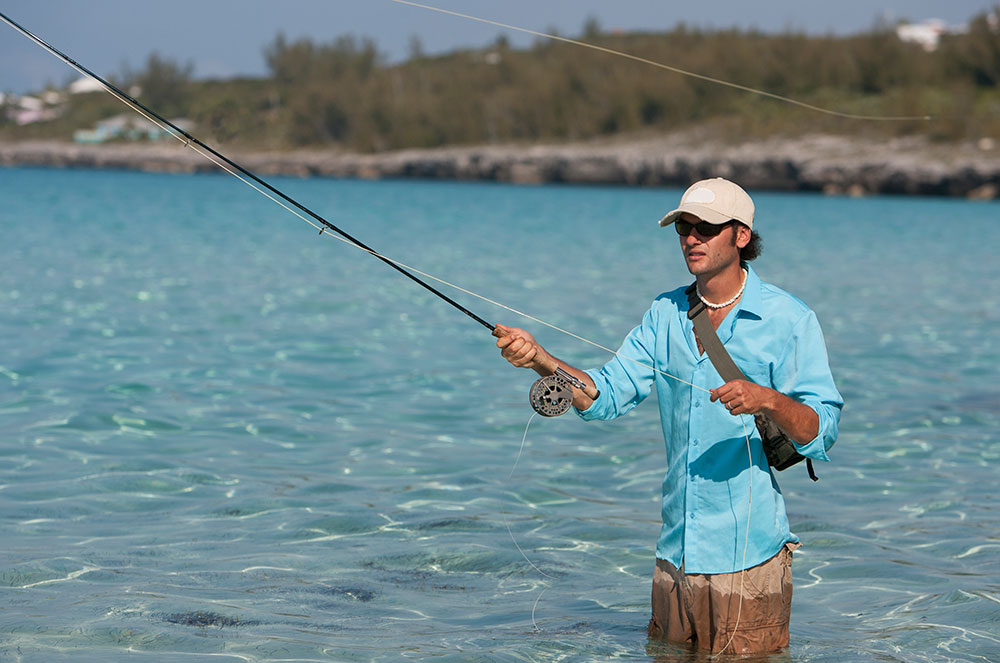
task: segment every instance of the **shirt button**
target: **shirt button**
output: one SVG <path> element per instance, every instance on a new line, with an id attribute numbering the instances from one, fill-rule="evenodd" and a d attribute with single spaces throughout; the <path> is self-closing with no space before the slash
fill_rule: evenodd
<path id="1" fill-rule="evenodd" d="M 696 515 L 695 512 L 691 511 L 693 512 L 689 512 L 689 519 L 693 520 L 696 519 Z"/>
<path id="2" fill-rule="evenodd" d="M 693 439 L 692 442 L 692 446 L 697 446 L 699 441 L 697 440 L 699 439 Z"/>
<path id="3" fill-rule="evenodd" d="M 702 401 L 698 400 L 694 402 L 694 407 L 698 408 L 701 406 L 701 402 Z"/>

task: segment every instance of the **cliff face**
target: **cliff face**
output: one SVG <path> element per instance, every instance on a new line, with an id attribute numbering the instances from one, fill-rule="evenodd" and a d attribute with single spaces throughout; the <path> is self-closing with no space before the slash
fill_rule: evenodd
<path id="1" fill-rule="evenodd" d="M 957 196 L 991 200 L 1000 196 L 1000 148 L 985 140 L 977 144 L 934 144 L 914 138 L 875 142 L 832 135 L 731 144 L 705 142 L 689 135 L 672 135 L 639 141 L 558 145 L 464 147 L 362 154 L 315 150 L 257 153 L 227 153 L 233 160 L 259 175 L 389 178 L 405 177 L 500 181 L 527 184 L 548 182 L 682 187 L 702 177 L 725 176 L 756 190 L 806 190 L 837 194 L 859 195 L 881 193 Z M 205 172 L 218 167 L 180 144 L 166 145 L 138 143 L 106 145 L 80 145 L 50 142 L 0 143 L 0 165 L 126 169 L 166 172 Z"/>

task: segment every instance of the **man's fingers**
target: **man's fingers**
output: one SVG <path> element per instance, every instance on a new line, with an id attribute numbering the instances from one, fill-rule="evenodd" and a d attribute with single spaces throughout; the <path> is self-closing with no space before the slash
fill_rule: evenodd
<path id="1" fill-rule="evenodd" d="M 527 334 L 521 330 L 512 328 L 507 330 L 505 334 L 499 337 L 497 341 L 497 347 L 502 349 L 514 346 L 517 343 L 532 343 L 533 339 L 529 341 L 531 337 L 523 334 Z"/>
<path id="2" fill-rule="evenodd" d="M 523 349 L 526 343 L 523 339 L 517 337 L 513 337 L 507 347 L 507 351 L 511 356 L 515 355 Z"/>
<path id="3" fill-rule="evenodd" d="M 517 344 L 522 344 L 526 342 L 524 338 L 515 333 L 511 333 L 497 339 L 497 347 L 501 348 L 501 349 L 520 346 Z"/>
<path id="4" fill-rule="evenodd" d="M 523 356 L 519 356 L 512 360 L 513 364 L 518 367 L 525 367 L 531 364 L 533 360 L 535 355 L 535 351 L 531 349 L 527 354 Z"/>
<path id="5" fill-rule="evenodd" d="M 514 336 L 510 336 L 502 338 L 498 342 L 498 346 L 501 341 L 505 341 L 501 355 L 512 364 L 518 367 L 523 367 L 530 364 L 537 354 L 538 350 L 536 346 L 522 338 Z"/>
<path id="6" fill-rule="evenodd" d="M 728 394 L 730 390 L 728 383 L 710 391 L 710 400 L 714 402 L 720 399 L 724 399 Z"/>
<path id="7" fill-rule="evenodd" d="M 710 390 L 710 398 L 712 402 L 721 399 L 725 402 L 737 396 L 741 391 L 742 381 L 736 380 L 728 382 L 715 389 Z"/>
<path id="8" fill-rule="evenodd" d="M 522 349 L 526 345 L 526 341 L 522 338 L 514 336 L 509 336 L 504 348 L 503 351 L 504 356 L 512 356 Z"/>
<path id="9" fill-rule="evenodd" d="M 534 357 L 537 351 L 532 345 L 526 345 L 520 349 L 512 356 L 516 360 L 522 362 L 529 360 Z"/>
<path id="10" fill-rule="evenodd" d="M 505 356 L 508 361 L 518 367 L 522 367 L 530 363 L 535 356 L 537 352 L 536 348 L 527 344 L 517 350 Z"/>

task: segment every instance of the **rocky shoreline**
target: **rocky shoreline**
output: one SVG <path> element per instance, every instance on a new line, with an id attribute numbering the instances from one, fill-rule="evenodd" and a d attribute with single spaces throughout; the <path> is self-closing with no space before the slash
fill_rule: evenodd
<path id="1" fill-rule="evenodd" d="M 706 141 L 688 132 L 643 140 L 561 145 L 455 147 L 358 155 L 331 150 L 305 150 L 274 152 L 224 151 L 230 158 L 259 175 L 278 175 L 356 178 L 421 178 L 498 181 L 527 184 L 552 182 L 641 186 L 684 186 L 697 179 L 712 176 L 727 176 L 751 189 L 819 191 L 834 195 L 905 194 L 963 197 L 986 200 L 1000 198 L 1000 147 L 987 138 L 976 144 L 937 144 L 915 137 L 876 141 L 823 135 L 755 141 L 736 144 Z M 125 169 L 162 172 L 210 172 L 218 167 L 183 145 L 141 143 L 94 145 L 36 141 L 0 144 L 0 166 Z"/>

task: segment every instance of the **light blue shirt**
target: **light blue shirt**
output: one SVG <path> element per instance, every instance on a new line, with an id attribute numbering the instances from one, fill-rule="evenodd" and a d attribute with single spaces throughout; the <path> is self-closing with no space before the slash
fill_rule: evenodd
<path id="1" fill-rule="evenodd" d="M 689 573 L 714 574 L 732 572 L 758 565 L 776 554 L 786 542 L 799 541 L 790 531 L 781 490 L 767 463 L 752 416 L 733 416 L 706 392 L 653 370 L 650 366 L 707 390 L 724 383 L 706 354 L 699 354 L 684 287 L 657 297 L 639 325 L 628 334 L 616 356 L 599 370 L 588 370 L 601 395 L 581 416 L 585 420 L 608 420 L 623 415 L 646 398 L 655 384 L 666 450 L 666 472 L 662 486 L 662 526 L 656 550 L 656 556 Z M 762 282 L 750 266 L 743 295 L 716 331 L 738 367 L 755 383 L 772 388 L 814 409 L 819 417 L 819 434 L 806 445 L 797 445 L 799 454 L 817 460 L 828 460 L 827 452 L 835 441 L 843 402 L 831 375 L 824 340 L 815 314 L 800 300 L 773 285 Z M 749 540 L 747 534 L 748 504 L 750 508 Z M 750 436 L 750 455 L 747 450 L 747 432 Z M 787 472 L 806 470 L 800 465 Z"/>

